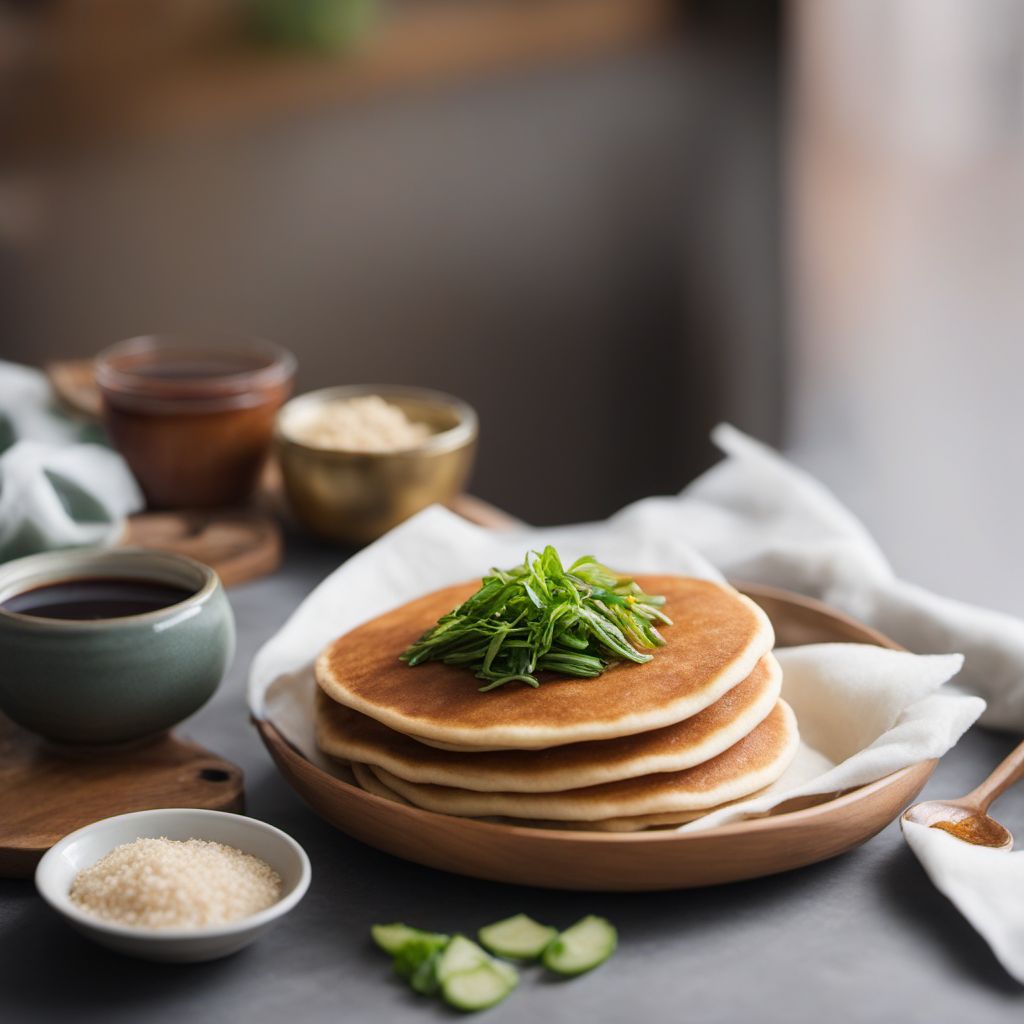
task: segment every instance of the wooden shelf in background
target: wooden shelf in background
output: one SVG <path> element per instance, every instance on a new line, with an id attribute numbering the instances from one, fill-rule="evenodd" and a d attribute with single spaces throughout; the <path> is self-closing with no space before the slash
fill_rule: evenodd
<path id="1" fill-rule="evenodd" d="M 64 0 L 35 26 L 36 68 L 16 112 L 13 136 L 26 146 L 77 146 L 115 141 L 159 140 L 197 133 L 223 131 L 403 89 L 432 86 L 519 67 L 595 56 L 635 47 L 669 31 L 679 7 L 673 0 L 478 0 L 458 3 L 421 0 L 384 8 L 378 24 L 362 45 L 351 53 L 335 55 L 263 49 L 245 39 L 236 4 L 218 0 Z"/>

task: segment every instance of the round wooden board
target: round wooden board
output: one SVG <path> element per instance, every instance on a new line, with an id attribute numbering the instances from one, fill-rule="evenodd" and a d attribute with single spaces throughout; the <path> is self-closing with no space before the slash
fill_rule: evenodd
<path id="1" fill-rule="evenodd" d="M 278 513 L 258 509 L 194 510 L 138 513 L 128 518 L 120 544 L 168 551 L 187 555 L 213 568 L 227 588 L 275 572 L 280 565 L 283 545 Z M 472 523 L 493 529 L 507 529 L 518 525 L 518 521 L 485 502 L 470 495 L 460 495 L 448 507 Z M 265 490 L 259 497 L 260 504 L 267 504 L 272 497 Z"/>
<path id="2" fill-rule="evenodd" d="M 281 530 L 272 515 L 256 511 L 235 510 L 144 512 L 128 517 L 120 545 L 163 550 L 189 556 L 213 568 L 227 588 L 274 572 L 280 564 L 282 551 Z"/>
<path id="3" fill-rule="evenodd" d="M 495 881 L 550 888 L 607 891 L 661 890 L 713 885 L 785 871 L 836 856 L 869 839 L 887 825 L 916 797 L 935 768 L 935 761 L 920 762 L 873 783 L 807 806 L 786 805 L 769 816 L 698 832 L 660 830 L 635 833 L 593 833 L 503 825 L 433 813 L 378 797 L 337 779 L 308 761 L 267 721 L 259 721 L 257 729 L 282 774 L 319 815 L 349 835 L 385 852 L 439 869 Z M 740 588 L 760 604 L 772 620 L 780 646 L 833 641 L 867 643 L 898 649 L 891 639 L 818 602 L 774 588 L 740 584 Z"/>
<path id="4" fill-rule="evenodd" d="M 53 746 L 0 715 L 0 877 L 29 877 L 42 854 L 66 834 L 99 819 L 127 812 L 164 807 L 193 807 L 218 810 L 240 811 L 243 807 L 243 775 L 241 769 L 200 746 L 171 733 L 140 746 L 81 749 Z"/>

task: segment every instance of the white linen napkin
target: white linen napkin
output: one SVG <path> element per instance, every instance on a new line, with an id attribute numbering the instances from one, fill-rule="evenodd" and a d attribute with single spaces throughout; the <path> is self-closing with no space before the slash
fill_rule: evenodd
<path id="1" fill-rule="evenodd" d="M 0 360 L 0 451 L 20 439 L 29 439 L 59 445 L 66 445 L 81 441 L 98 441 L 102 435 L 101 431 L 61 413 L 56 405 L 50 384 L 43 373 L 33 368 Z"/>
<path id="2" fill-rule="evenodd" d="M 782 695 L 793 708 L 800 727 L 802 752 L 779 781 L 762 794 L 701 817 L 682 829 L 702 830 L 770 811 L 779 803 L 798 797 L 837 793 L 880 779 L 903 767 L 945 754 L 985 709 L 981 699 L 938 689 L 959 671 L 963 659 L 958 655 L 918 655 L 858 644 L 818 644 L 776 650 L 783 672 Z"/>
<path id="3" fill-rule="evenodd" d="M 114 543 L 122 531 L 125 517 L 143 506 L 142 494 L 122 458 L 101 444 L 80 442 L 85 438 L 102 436 L 93 428 L 76 423 L 54 411 L 48 383 L 40 372 L 0 361 L 0 561 L 54 548 Z"/>
<path id="4" fill-rule="evenodd" d="M 997 958 L 1012 976 L 1024 984 L 1024 853 L 990 849 L 967 843 L 943 831 L 912 822 L 902 821 L 903 834 L 934 884 L 960 911 L 989 944 Z"/>
<path id="5" fill-rule="evenodd" d="M 703 556 L 729 577 L 779 586 L 817 598 L 875 627 L 915 653 L 963 653 L 966 660 L 957 685 L 986 699 L 988 705 L 981 724 L 1019 731 L 1024 730 L 1024 620 L 936 595 L 898 578 L 862 524 L 819 482 L 783 459 L 777 452 L 723 424 L 711 436 L 727 457 L 676 496 L 644 499 L 619 512 L 609 522 L 610 527 L 631 527 L 659 521 L 690 541 Z"/>

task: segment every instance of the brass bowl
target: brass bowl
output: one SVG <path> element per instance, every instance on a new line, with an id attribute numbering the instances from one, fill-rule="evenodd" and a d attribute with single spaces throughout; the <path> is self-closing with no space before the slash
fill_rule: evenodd
<path id="1" fill-rule="evenodd" d="M 292 399 L 277 414 L 275 446 L 289 503 L 297 520 L 310 531 L 326 539 L 348 543 L 368 543 L 432 503 L 448 503 L 460 494 L 467 480 L 474 459 L 478 430 L 477 415 L 467 403 L 444 393 L 413 387 L 374 385 L 355 385 L 320 389 Z M 425 423 L 433 432 L 427 440 L 414 448 L 385 452 L 359 452 L 315 445 L 295 438 L 293 425 L 304 420 L 317 405 L 373 394 L 401 408 L 411 420 Z"/>

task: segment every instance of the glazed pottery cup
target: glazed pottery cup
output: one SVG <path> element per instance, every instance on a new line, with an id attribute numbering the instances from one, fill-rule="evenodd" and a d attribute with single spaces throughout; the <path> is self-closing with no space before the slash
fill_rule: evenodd
<path id="1" fill-rule="evenodd" d="M 214 692 L 234 655 L 235 633 L 233 614 L 218 576 L 212 569 L 188 557 L 162 552 L 127 548 L 103 551 L 79 549 L 33 555 L 0 565 L 0 650 L 4 656 L 0 676 L 0 709 L 17 723 L 52 740 L 71 744 L 110 744 L 137 740 L 164 732 L 200 707 Z M 11 610 L 4 606 L 18 595 L 54 583 L 103 578 L 141 581 L 177 588 L 188 593 L 178 602 L 139 614 L 97 619 L 56 619 Z"/>

